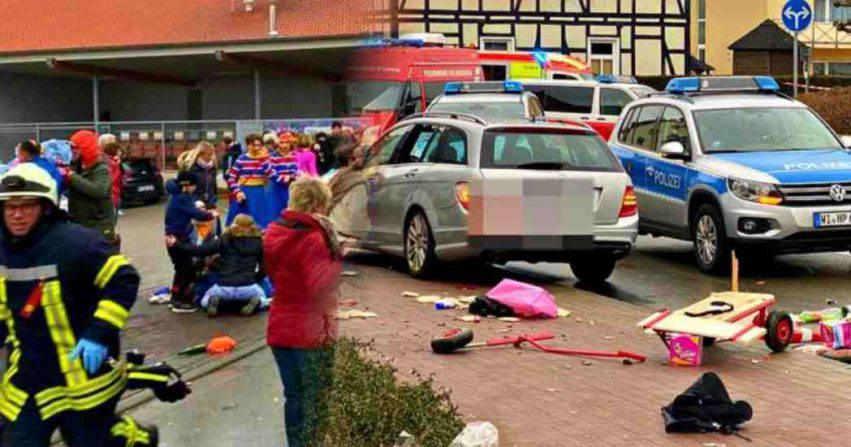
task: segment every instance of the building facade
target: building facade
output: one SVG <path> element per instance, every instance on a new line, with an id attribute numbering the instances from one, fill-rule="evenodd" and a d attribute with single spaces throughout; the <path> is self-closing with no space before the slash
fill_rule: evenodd
<path id="1" fill-rule="evenodd" d="M 493 50 L 553 51 L 580 58 L 588 62 L 597 73 L 648 76 L 683 74 L 688 70 L 688 55 L 692 54 L 692 0 L 391 0 L 392 19 L 399 34 L 428 32 L 444 34 L 457 45 Z"/>
<path id="2" fill-rule="evenodd" d="M 729 46 L 758 27 L 767 19 L 782 26 L 781 13 L 786 0 L 692 0 L 692 19 L 692 47 L 696 48 L 695 55 L 714 67 L 716 74 L 732 74 L 734 70 L 734 53 Z M 851 17 L 851 8 L 841 6 L 834 0 L 807 0 L 813 9 L 814 21 L 812 26 L 798 35 L 799 42 L 808 48 L 808 59 L 805 65 L 811 74 L 851 75 L 851 35 L 835 25 Z"/>

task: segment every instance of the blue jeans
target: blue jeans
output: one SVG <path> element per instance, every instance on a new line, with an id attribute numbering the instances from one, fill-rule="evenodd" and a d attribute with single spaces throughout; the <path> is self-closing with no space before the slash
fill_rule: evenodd
<path id="1" fill-rule="evenodd" d="M 328 413 L 328 395 L 332 382 L 333 348 L 301 349 L 277 348 L 272 346 L 271 350 L 277 364 L 284 388 L 284 408 L 287 443 L 288 447 L 298 447 L 315 445 L 315 437 L 327 421 Z"/>
<path id="2" fill-rule="evenodd" d="M 247 286 L 235 286 L 237 287 L 221 286 L 217 284 L 208 289 L 201 301 L 201 306 L 205 309 L 208 305 L 209 301 L 212 296 L 216 296 L 223 302 L 229 302 L 236 301 L 245 304 L 253 298 L 258 297 L 261 301 L 261 305 L 265 303 L 266 299 L 265 293 L 259 285 L 255 284 Z"/>

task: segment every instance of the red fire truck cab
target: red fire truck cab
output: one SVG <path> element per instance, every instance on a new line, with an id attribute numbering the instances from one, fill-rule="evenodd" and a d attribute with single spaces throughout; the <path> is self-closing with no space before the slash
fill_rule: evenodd
<path id="1" fill-rule="evenodd" d="M 578 80 L 594 80 L 594 75 L 590 66 L 583 61 L 579 59 L 557 53 L 513 51 L 480 51 L 479 56 L 485 79 L 496 81 L 510 79 L 516 80 L 535 79 Z"/>
<path id="2" fill-rule="evenodd" d="M 436 46 L 426 46 L 423 41 L 408 39 L 383 39 L 355 51 L 347 68 L 344 85 L 346 103 L 344 112 L 350 116 L 362 116 L 368 119 L 367 130 L 373 137 L 377 137 L 404 116 L 424 111 L 431 100 L 442 93 L 447 82 L 458 81 L 481 81 L 483 77 L 478 55 L 474 49 L 455 48 Z"/>

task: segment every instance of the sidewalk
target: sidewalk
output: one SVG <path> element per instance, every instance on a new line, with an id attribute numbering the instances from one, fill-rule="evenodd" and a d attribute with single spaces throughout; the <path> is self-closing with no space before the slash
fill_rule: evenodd
<path id="1" fill-rule="evenodd" d="M 640 333 L 635 324 L 653 310 L 560 286 L 545 286 L 557 296 L 558 304 L 574 313 L 570 318 L 509 323 L 488 320 L 478 324 L 453 321 L 462 311 L 436 311 L 432 307 L 401 296 L 404 290 L 453 296 L 483 293 L 486 287 L 464 292 L 448 284 L 414 281 L 404 275 L 371 268 L 357 268 L 363 273 L 344 284 L 342 299 L 359 299 L 358 308 L 379 313 L 377 319 L 345 321 L 341 325 L 341 333 L 374 342 L 377 349 L 391 360 L 404 377 L 411 370 L 434 375 L 439 385 L 449 388 L 466 421 L 489 420 L 499 428 L 502 445 L 564 446 L 569 445 L 700 445 L 706 442 L 732 445 L 824 445 L 837 442 L 836 415 L 851 407 L 849 395 L 841 392 L 847 386 L 849 366 L 795 351 L 772 356 L 762 343 L 747 347 L 726 343 L 709 349 L 702 368 L 685 368 L 663 365 L 667 350 L 657 337 Z M 715 371 L 723 378 L 733 399 L 747 400 L 754 408 L 754 417 L 743 432 L 753 443 L 722 435 L 665 435 L 660 410 L 705 371 Z M 648 362 L 629 366 L 610 360 L 591 360 L 590 365 L 580 359 L 511 348 L 490 348 L 447 356 L 431 354 L 428 341 L 452 326 L 472 326 L 478 339 L 545 330 L 558 334 L 549 344 L 585 349 L 628 350 L 648 355 Z"/>

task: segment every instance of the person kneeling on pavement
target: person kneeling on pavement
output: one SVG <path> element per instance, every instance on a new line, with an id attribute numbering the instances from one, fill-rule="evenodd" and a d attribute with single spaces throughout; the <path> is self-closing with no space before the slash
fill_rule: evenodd
<path id="1" fill-rule="evenodd" d="M 225 231 L 221 238 L 210 240 L 200 245 L 196 245 L 186 242 L 178 242 L 173 238 L 169 241 L 175 249 L 183 254 L 195 257 L 205 257 L 218 255 L 211 273 L 217 276 L 215 284 L 207 290 L 200 303 L 211 318 L 222 312 L 239 312 L 245 315 L 250 315 L 266 304 L 267 298 L 260 284 L 266 274 L 263 265 L 262 230 L 248 214 L 239 214 Z"/>
<path id="2" fill-rule="evenodd" d="M 113 248 L 100 233 L 69 222 L 66 214 L 58 208 L 57 184 L 47 171 L 29 162 L 15 167 L 0 179 L 0 228 L 0 321 L 0 342 L 11 347 L 6 370 L 0 382 L 0 413 L 5 421 L 0 444 L 6 447 L 25 446 L 48 447 L 54 432 L 58 429 L 67 447 L 105 447 L 129 445 L 133 438 L 139 446 L 156 446 L 156 429 L 139 426 L 131 418 L 119 419 L 115 412 L 125 378 L 124 369 L 109 360 L 119 358 L 120 338 L 137 295 L 140 277 L 124 256 L 115 253 Z"/>
<path id="3" fill-rule="evenodd" d="M 182 250 L 178 250 L 175 244 L 189 240 L 193 230 L 192 220 L 207 221 L 215 219 L 219 214 L 215 211 L 209 212 L 196 206 L 194 193 L 197 186 L 197 177 L 192 172 L 180 172 L 177 177 L 176 181 L 169 181 L 166 188 L 172 196 L 168 205 L 165 216 L 165 235 L 169 256 L 174 266 L 174 273 L 171 291 L 171 310 L 176 313 L 188 313 L 196 311 L 192 288 L 196 275 L 196 267 L 193 262 L 191 255 Z"/>

